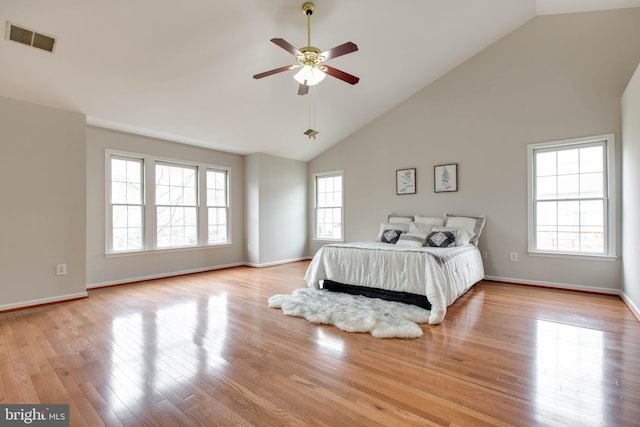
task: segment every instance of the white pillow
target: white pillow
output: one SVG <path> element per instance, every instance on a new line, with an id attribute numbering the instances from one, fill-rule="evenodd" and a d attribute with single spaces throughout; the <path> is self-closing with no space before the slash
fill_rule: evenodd
<path id="1" fill-rule="evenodd" d="M 396 245 L 400 246 L 409 247 L 420 247 L 424 246 L 427 237 L 426 233 L 417 232 L 415 233 L 409 232 L 401 234 L 396 244 Z"/>
<path id="2" fill-rule="evenodd" d="M 417 223 L 413 222 L 409 224 L 409 233 L 423 233 L 428 234 L 432 230 L 433 226 L 428 224 L 422 223 Z"/>
<path id="3" fill-rule="evenodd" d="M 414 217 L 414 221 L 417 223 L 425 224 L 429 225 L 433 227 L 439 227 L 444 226 L 445 219 L 440 217 L 429 217 L 417 215 Z"/>
<path id="4" fill-rule="evenodd" d="M 387 222 L 390 223 L 408 223 L 413 222 L 413 216 L 402 216 L 391 214 L 390 215 L 389 213 Z"/>
<path id="5" fill-rule="evenodd" d="M 445 216 L 445 226 L 448 227 L 463 228 L 473 233 L 474 235 L 470 242 L 472 244 L 477 245 L 486 221 L 486 217 L 484 215 L 478 216 L 472 216 L 454 215 L 446 213 Z"/>
<path id="6" fill-rule="evenodd" d="M 398 231 L 402 233 L 405 233 L 409 231 L 409 224 L 407 223 L 381 223 L 380 226 L 378 234 L 376 240 L 381 242 L 381 238 L 384 232 L 388 230 L 394 230 Z"/>
<path id="7" fill-rule="evenodd" d="M 456 240 L 455 246 L 462 246 L 470 244 L 474 236 L 474 234 L 468 230 L 464 228 L 450 227 L 433 227 L 431 232 L 442 231 L 450 231 L 454 233 Z"/>

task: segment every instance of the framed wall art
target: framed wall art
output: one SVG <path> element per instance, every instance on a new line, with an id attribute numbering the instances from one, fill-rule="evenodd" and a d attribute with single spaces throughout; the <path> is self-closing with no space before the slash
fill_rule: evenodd
<path id="1" fill-rule="evenodd" d="M 458 191 L 457 174 L 457 164 L 450 164 L 438 165 L 434 166 L 434 190 L 436 193 L 441 192 L 453 192 Z"/>
<path id="2" fill-rule="evenodd" d="M 407 169 L 401 169 L 396 171 L 396 195 L 412 194 L 416 194 L 416 168 L 411 168 Z"/>

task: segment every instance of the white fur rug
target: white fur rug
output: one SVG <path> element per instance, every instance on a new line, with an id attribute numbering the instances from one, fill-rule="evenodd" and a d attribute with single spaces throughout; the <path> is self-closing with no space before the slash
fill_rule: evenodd
<path id="1" fill-rule="evenodd" d="M 296 290 L 290 295 L 281 294 L 269 297 L 268 304 L 269 308 L 281 308 L 284 314 L 304 318 L 314 323 L 334 325 L 340 329 L 349 332 L 368 332 L 376 338 L 416 338 L 423 334 L 422 330 L 417 323 L 428 323 L 430 312 L 420 307 L 381 299 L 328 291 L 314 288 L 301 288 Z"/>

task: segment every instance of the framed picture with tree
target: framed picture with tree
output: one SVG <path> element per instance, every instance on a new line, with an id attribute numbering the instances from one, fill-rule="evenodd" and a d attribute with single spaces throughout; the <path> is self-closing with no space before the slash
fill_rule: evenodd
<path id="1" fill-rule="evenodd" d="M 441 192 L 454 192 L 458 190 L 457 163 L 452 164 L 436 165 L 434 168 L 434 190 L 436 193 Z"/>

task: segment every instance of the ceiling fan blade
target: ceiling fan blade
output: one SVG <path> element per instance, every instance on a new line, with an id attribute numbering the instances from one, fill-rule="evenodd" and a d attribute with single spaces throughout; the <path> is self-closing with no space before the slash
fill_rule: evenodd
<path id="1" fill-rule="evenodd" d="M 298 95 L 307 95 L 309 91 L 309 86 L 305 84 L 300 84 L 299 87 L 298 91 Z M 306 81 L 305 82 L 306 84 Z"/>
<path id="2" fill-rule="evenodd" d="M 270 41 L 282 48 L 290 53 L 295 56 L 301 55 L 301 52 L 294 46 L 285 40 L 281 38 L 274 38 L 270 40 Z"/>
<path id="3" fill-rule="evenodd" d="M 357 84 L 359 82 L 359 78 L 355 76 L 335 68 L 325 65 L 320 67 L 322 71 L 331 76 L 339 79 L 353 85 Z"/>
<path id="4" fill-rule="evenodd" d="M 292 65 L 289 65 L 281 67 L 261 73 L 257 74 L 253 76 L 254 79 L 258 79 L 272 75 L 278 73 L 290 70 L 299 66 L 295 64 Z"/>
<path id="5" fill-rule="evenodd" d="M 356 44 L 352 42 L 347 42 L 343 44 L 323 52 L 321 54 L 324 58 L 326 60 L 341 56 L 359 50 Z"/>

